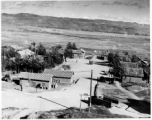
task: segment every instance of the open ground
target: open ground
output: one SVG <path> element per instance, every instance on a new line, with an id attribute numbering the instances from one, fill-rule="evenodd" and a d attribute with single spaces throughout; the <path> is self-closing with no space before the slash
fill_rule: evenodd
<path id="1" fill-rule="evenodd" d="M 50 47 L 59 44 L 63 45 L 63 46 L 67 44 L 67 42 L 74 42 L 76 43 L 78 47 L 89 48 L 101 50 L 99 49 L 105 49 L 132 50 L 140 53 L 149 55 L 150 51 L 150 40 L 149 36 L 141 36 L 117 34 L 107 33 L 91 32 L 77 31 L 67 30 L 63 30 L 52 28 L 53 29 L 45 28 L 26 26 L 3 25 L 2 28 L 2 45 L 11 45 L 13 44 L 22 46 L 27 47 L 30 43 L 34 41 L 37 43 L 42 42 L 46 47 Z"/>

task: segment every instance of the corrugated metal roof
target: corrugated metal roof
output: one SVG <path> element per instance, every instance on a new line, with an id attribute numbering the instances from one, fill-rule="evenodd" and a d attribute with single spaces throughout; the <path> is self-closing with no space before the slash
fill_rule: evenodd
<path id="1" fill-rule="evenodd" d="M 51 74 L 56 77 L 70 78 L 71 78 L 74 73 L 73 71 L 63 71 L 51 69 L 45 69 L 43 73 L 47 73 Z"/>
<path id="2" fill-rule="evenodd" d="M 38 80 L 43 81 L 48 81 L 54 76 L 51 74 L 47 74 L 41 73 L 43 74 L 37 73 L 33 73 L 25 72 L 21 72 L 18 76 L 19 78 L 30 79 Z"/>

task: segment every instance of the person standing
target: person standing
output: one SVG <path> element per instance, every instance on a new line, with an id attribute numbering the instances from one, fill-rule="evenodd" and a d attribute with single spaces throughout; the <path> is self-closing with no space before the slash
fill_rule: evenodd
<path id="1" fill-rule="evenodd" d="M 22 81 L 20 79 L 20 83 L 21 91 L 23 91 Z"/>
<path id="2" fill-rule="evenodd" d="M 97 92 L 99 84 L 98 82 L 95 86 L 94 91 L 94 95 L 97 99 Z"/>

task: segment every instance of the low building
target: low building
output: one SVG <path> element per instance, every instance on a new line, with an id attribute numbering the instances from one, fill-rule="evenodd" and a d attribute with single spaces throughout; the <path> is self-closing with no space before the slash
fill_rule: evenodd
<path id="1" fill-rule="evenodd" d="M 78 50 L 72 50 L 73 57 L 76 58 L 84 58 L 85 54 L 84 50 L 80 50 L 82 49 Z"/>
<path id="2" fill-rule="evenodd" d="M 73 82 L 72 77 L 73 74 L 74 76 L 74 72 L 72 71 L 63 71 L 51 69 L 45 69 L 43 73 L 45 74 L 49 74 L 53 75 L 52 81 L 53 85 L 54 83 L 58 83 L 71 84 Z"/>
<path id="3" fill-rule="evenodd" d="M 16 82 L 17 82 L 19 83 L 18 84 L 22 84 L 24 86 L 36 87 L 38 86 L 43 89 L 51 89 L 52 81 L 52 79 L 53 75 L 51 74 L 47 74 L 41 73 L 43 74 L 36 73 L 22 72 L 18 75 L 19 80 L 19 82 L 18 81 L 18 80 L 13 80 Z"/>

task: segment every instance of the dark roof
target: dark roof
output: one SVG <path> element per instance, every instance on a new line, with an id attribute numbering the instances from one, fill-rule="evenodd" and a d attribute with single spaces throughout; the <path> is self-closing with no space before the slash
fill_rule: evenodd
<path id="1" fill-rule="evenodd" d="M 137 77 L 141 77 L 139 78 L 144 77 L 143 70 L 142 68 L 124 68 L 124 76 Z"/>
<path id="2" fill-rule="evenodd" d="M 38 80 L 43 81 L 48 81 L 54 76 L 50 74 L 38 73 L 33 73 L 25 72 L 21 72 L 18 76 L 19 78 L 30 79 Z"/>
<path id="3" fill-rule="evenodd" d="M 69 78 L 71 78 L 74 73 L 73 71 L 63 71 L 51 69 L 45 69 L 43 73 L 51 74 L 55 77 Z"/>
<path id="4" fill-rule="evenodd" d="M 79 54 L 83 52 L 80 50 L 72 50 L 73 55 L 74 54 Z"/>

